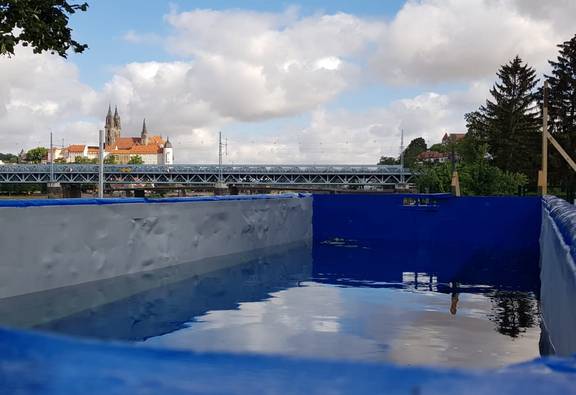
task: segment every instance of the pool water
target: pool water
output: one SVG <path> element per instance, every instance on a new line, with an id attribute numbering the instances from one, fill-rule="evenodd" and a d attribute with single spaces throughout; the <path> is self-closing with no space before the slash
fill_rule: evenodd
<path id="1" fill-rule="evenodd" d="M 418 365 L 482 368 L 493 368 L 538 358 L 541 332 L 538 311 L 538 279 L 534 270 L 526 270 L 534 262 L 517 262 L 504 270 L 500 280 L 495 280 L 486 256 L 461 266 L 458 271 L 434 270 L 434 261 L 451 259 L 442 246 L 402 249 L 377 243 L 360 243 L 335 240 L 323 244 L 290 246 L 220 265 L 217 270 L 191 274 L 177 281 L 167 281 L 164 274 L 162 284 L 120 299 L 39 324 L 35 328 L 81 336 L 132 341 L 147 347 L 165 347 L 198 351 L 274 354 L 288 356 Z"/>

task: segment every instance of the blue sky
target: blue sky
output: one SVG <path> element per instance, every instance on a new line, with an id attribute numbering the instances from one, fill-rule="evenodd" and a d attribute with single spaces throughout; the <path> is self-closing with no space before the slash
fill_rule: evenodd
<path id="1" fill-rule="evenodd" d="M 397 155 L 401 128 L 405 130 L 406 140 L 422 136 L 432 145 L 446 132 L 465 131 L 464 115 L 485 102 L 499 66 L 518 54 L 541 74 L 556 53 L 556 45 L 574 35 L 573 21 L 576 17 L 576 1 L 550 0 L 545 3 L 522 0 L 388 0 L 376 1 L 312 0 L 304 2 L 207 0 L 193 1 L 89 0 L 90 10 L 70 17 L 75 39 L 90 45 L 84 54 L 72 54 L 65 61 L 53 55 L 32 55 L 28 49 L 19 49 L 13 59 L 0 58 L 0 151 L 14 152 L 37 145 L 51 129 L 59 142 L 74 143 L 93 143 L 109 103 L 119 106 L 126 136 L 137 134 L 144 117 L 153 133 L 172 137 L 178 162 L 214 162 L 217 157 L 217 135 L 220 130 L 231 140 L 229 161 L 248 163 L 276 162 L 293 163 L 375 163 L 380 155 Z"/>

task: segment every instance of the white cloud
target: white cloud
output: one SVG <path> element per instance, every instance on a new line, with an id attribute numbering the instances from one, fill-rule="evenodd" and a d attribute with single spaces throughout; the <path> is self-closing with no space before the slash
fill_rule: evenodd
<path id="1" fill-rule="evenodd" d="M 45 145 L 49 140 L 49 132 L 53 131 L 68 140 L 85 139 L 90 138 L 83 124 L 73 123 L 89 117 L 91 109 L 98 96 L 97 92 L 79 82 L 77 68 L 72 64 L 52 55 L 33 55 L 30 50 L 20 49 L 14 58 L 0 58 L 0 150 L 11 152 L 37 145 Z M 69 127 L 73 124 L 77 126 L 72 131 Z"/>
<path id="2" fill-rule="evenodd" d="M 130 30 L 122 35 L 122 40 L 123 40 L 129 43 L 136 44 L 159 44 L 163 42 L 162 37 L 157 34 L 151 33 L 140 33 L 133 30 Z"/>
<path id="3" fill-rule="evenodd" d="M 498 67 L 518 54 L 532 65 L 542 68 L 546 62 L 556 51 L 555 44 L 570 38 L 569 33 L 557 24 L 555 18 L 541 16 L 535 17 L 534 9 L 523 5 L 524 0 L 422 0 L 408 2 L 389 25 L 372 60 L 373 69 L 388 83 L 400 84 L 436 83 L 450 81 L 465 81 L 494 75 Z M 562 10 L 573 19 L 576 15 L 574 5 Z"/>
<path id="4" fill-rule="evenodd" d="M 368 22 L 348 14 L 324 15 L 301 18 L 291 9 L 284 13 L 274 14 L 239 11 L 222 11 L 200 10 L 168 15 L 166 19 L 178 32 L 168 40 L 172 53 L 193 58 L 191 77 L 194 81 L 195 93 L 207 100 L 222 116 L 244 121 L 252 121 L 290 115 L 312 110 L 334 98 L 352 84 L 359 69 L 353 58 L 364 50 L 369 41 L 377 37 L 383 24 Z"/>

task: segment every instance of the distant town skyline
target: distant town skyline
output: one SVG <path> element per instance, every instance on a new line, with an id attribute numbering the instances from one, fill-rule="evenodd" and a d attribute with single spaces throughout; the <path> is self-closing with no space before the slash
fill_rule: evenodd
<path id="1" fill-rule="evenodd" d="M 229 141 L 228 163 L 376 163 L 381 155 L 398 155 L 401 127 L 406 131 L 406 141 L 420 136 L 432 143 L 440 141 L 445 133 L 465 132 L 464 114 L 485 102 L 499 66 L 518 54 L 541 74 L 548 70 L 547 60 L 556 58 L 556 45 L 573 37 L 576 2 L 569 0 L 536 1 L 528 0 L 503 0 L 333 1 L 316 0 L 299 3 L 264 1 L 155 1 L 144 7 L 136 1 L 88 0 L 91 9 L 70 19 L 77 39 L 91 47 L 83 54 L 65 60 L 49 54 L 35 55 L 20 47 L 13 58 L 0 57 L 0 152 L 16 153 L 39 145 L 48 146 L 51 130 L 56 145 L 82 142 L 95 145 L 109 104 L 117 102 L 127 134 L 139 133 L 145 116 L 150 133 L 166 136 L 178 147 L 177 163 L 213 163 L 217 161 L 217 136 L 220 129 Z"/>

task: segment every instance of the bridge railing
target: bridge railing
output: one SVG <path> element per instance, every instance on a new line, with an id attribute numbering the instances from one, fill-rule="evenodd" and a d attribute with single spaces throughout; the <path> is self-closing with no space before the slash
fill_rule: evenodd
<path id="1" fill-rule="evenodd" d="M 223 173 L 261 174 L 272 173 L 276 174 L 281 173 L 294 174 L 298 173 L 309 174 L 412 174 L 408 169 L 403 169 L 399 166 L 357 165 L 223 165 Z M 149 174 L 156 173 L 162 174 L 169 173 L 211 173 L 218 172 L 218 165 L 105 165 L 105 173 L 145 173 Z M 0 173 L 50 173 L 50 165 L 44 164 L 14 164 L 14 165 L 0 165 Z M 98 165 L 73 164 L 54 164 L 54 173 L 98 173 Z"/>

